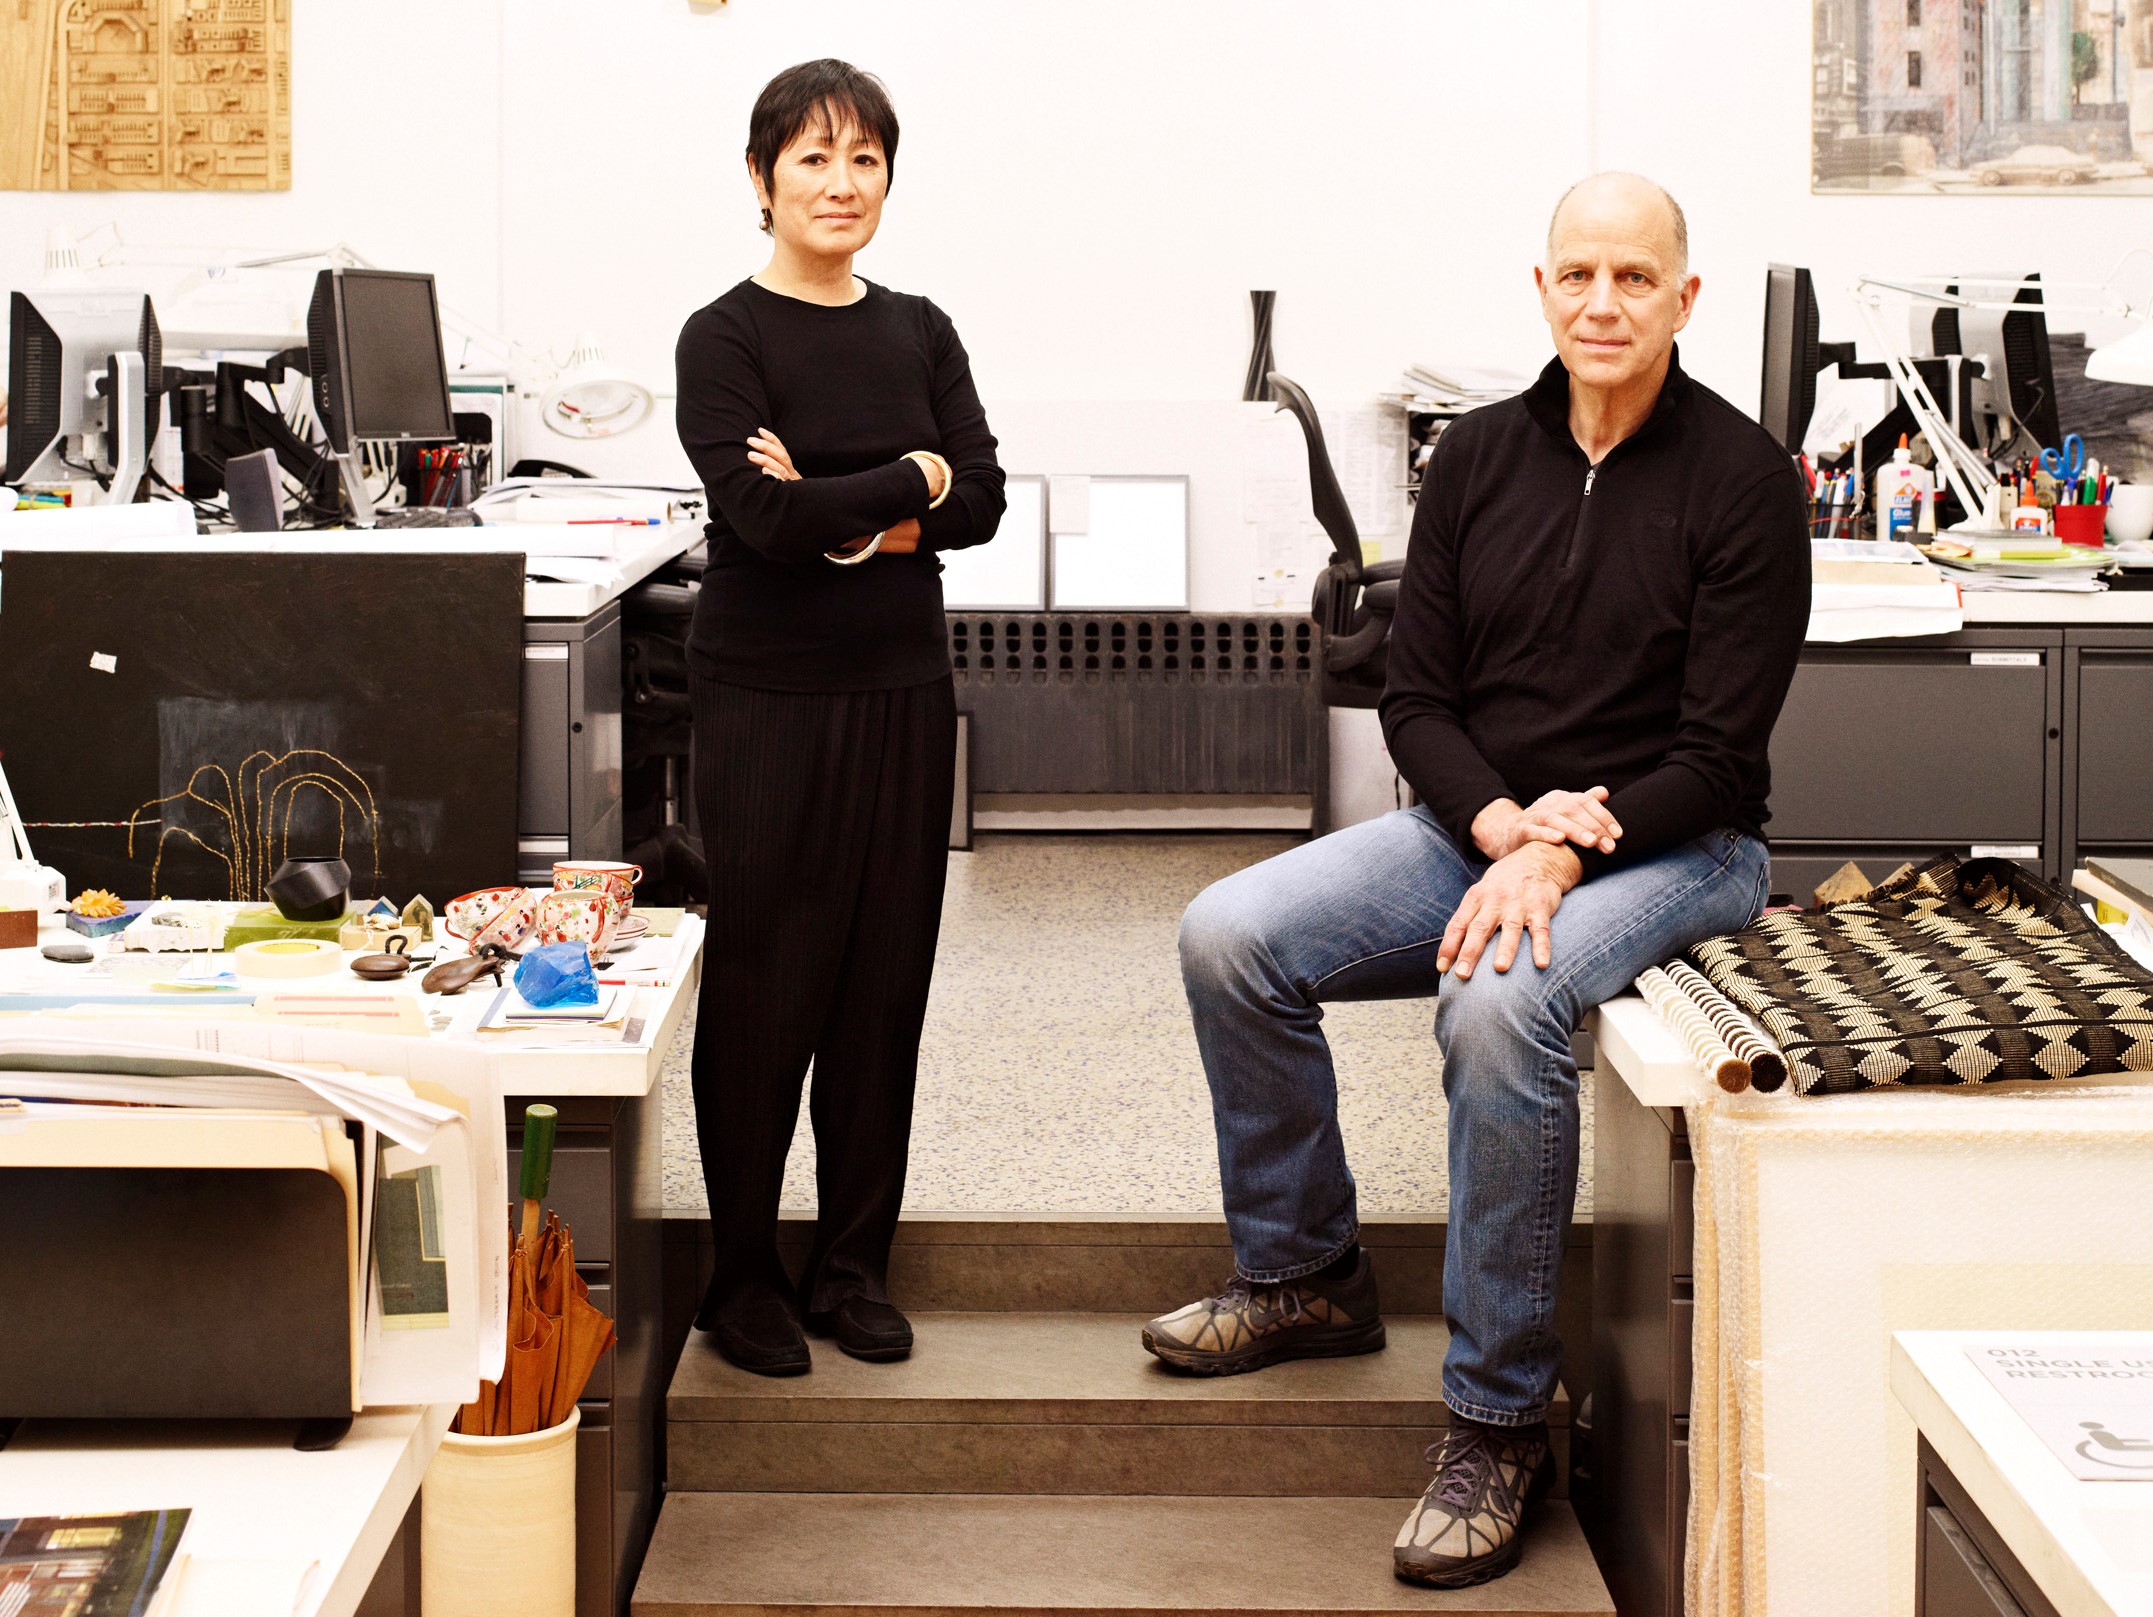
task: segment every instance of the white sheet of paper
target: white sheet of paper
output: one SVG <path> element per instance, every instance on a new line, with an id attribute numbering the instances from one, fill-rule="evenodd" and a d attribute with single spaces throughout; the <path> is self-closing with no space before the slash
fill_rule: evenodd
<path id="1" fill-rule="evenodd" d="M 1053 552 L 1052 602 L 1056 610 L 1185 610 L 1188 604 L 1188 481 L 1187 477 L 1102 477 L 1089 479 L 1089 530 L 1076 534 L 1062 532 L 1057 518 Z"/>
<path id="2" fill-rule="evenodd" d="M 1968 1356 L 2064 1465 L 2080 1481 L 2153 1481 L 2153 1332 L 2078 1338 L 2060 1337 L 2040 1347 L 1974 1344 L 1965 1349 Z"/>
<path id="3" fill-rule="evenodd" d="M 1090 478 L 1082 475 L 1056 475 L 1050 479 L 1049 512 L 1052 532 L 1057 535 L 1088 533 L 1090 525 Z"/>
<path id="4" fill-rule="evenodd" d="M 951 609 L 1044 610 L 1046 605 L 1045 524 L 1047 481 L 1044 477 L 1011 475 L 1005 482 L 1006 509 L 994 538 L 987 544 L 941 553 L 944 604 Z"/>

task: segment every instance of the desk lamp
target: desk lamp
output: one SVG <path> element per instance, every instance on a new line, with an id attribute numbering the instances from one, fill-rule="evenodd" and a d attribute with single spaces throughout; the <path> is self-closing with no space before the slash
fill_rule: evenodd
<path id="1" fill-rule="evenodd" d="M 1956 434 L 1921 377 L 1905 340 L 1882 317 L 1885 293 L 1941 307 L 2026 314 L 2072 313 L 2120 316 L 2134 323 L 2125 336 L 2094 350 L 2085 370 L 2091 380 L 2153 385 L 2153 298 L 2126 296 L 2118 284 L 2126 265 L 2148 250 L 2137 249 L 2125 256 L 2102 282 L 2052 283 L 2024 278 L 1970 275 L 1892 279 L 1865 275 L 1855 281 L 1856 305 L 1884 357 L 1901 397 L 1937 454 L 1938 471 L 1969 514 L 1959 528 L 2001 527 L 2001 487 L 1981 455 Z M 1999 295 L 1968 296 L 1963 288 Z"/>
<path id="2" fill-rule="evenodd" d="M 66 881 L 59 871 L 37 863 L 2 767 L 0 770 L 0 908 L 36 909 L 42 914 L 58 913 L 66 904 Z"/>

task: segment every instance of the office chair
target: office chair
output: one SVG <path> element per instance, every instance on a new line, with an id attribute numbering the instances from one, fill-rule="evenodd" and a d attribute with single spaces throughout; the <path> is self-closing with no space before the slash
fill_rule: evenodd
<path id="1" fill-rule="evenodd" d="M 1306 439 L 1314 514 L 1333 545 L 1332 557 L 1313 587 L 1311 612 L 1323 634 L 1323 652 L 1318 685 L 1325 706 L 1375 708 L 1385 685 L 1388 637 L 1396 607 L 1403 561 L 1364 562 L 1355 523 L 1331 464 L 1316 411 L 1304 389 L 1274 371 L 1267 378 L 1280 409 L 1292 413 Z"/>

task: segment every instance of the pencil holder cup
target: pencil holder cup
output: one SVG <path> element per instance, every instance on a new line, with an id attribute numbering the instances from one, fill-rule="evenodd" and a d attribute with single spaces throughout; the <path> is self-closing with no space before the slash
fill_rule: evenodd
<path id="1" fill-rule="evenodd" d="M 2108 514 L 2108 506 L 2100 504 L 2082 505 L 2057 505 L 2052 512 L 2055 534 L 2059 541 L 2067 544 L 2098 547 L 2103 543 L 2103 532 Z"/>

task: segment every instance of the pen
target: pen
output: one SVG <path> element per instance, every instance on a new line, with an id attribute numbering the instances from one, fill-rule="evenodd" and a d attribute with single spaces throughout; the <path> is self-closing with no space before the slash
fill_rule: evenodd
<path id="1" fill-rule="evenodd" d="M 623 525 L 652 526 L 661 525 L 662 519 L 653 518 L 643 519 L 621 518 L 608 518 L 604 519 L 571 519 L 564 525 Z"/>

